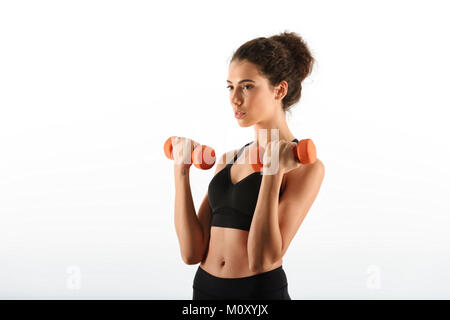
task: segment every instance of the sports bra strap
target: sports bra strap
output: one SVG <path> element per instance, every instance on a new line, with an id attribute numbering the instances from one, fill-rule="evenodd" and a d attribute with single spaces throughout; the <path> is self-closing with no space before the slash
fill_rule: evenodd
<path id="1" fill-rule="evenodd" d="M 248 143 L 242 147 L 234 157 L 228 164 L 233 164 L 237 159 L 240 155 L 246 146 L 250 145 L 253 142 L 250 142 Z"/>

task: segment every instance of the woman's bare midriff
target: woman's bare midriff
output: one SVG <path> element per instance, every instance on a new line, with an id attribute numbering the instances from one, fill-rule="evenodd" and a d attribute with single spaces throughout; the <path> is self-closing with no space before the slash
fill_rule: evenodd
<path id="1" fill-rule="evenodd" d="M 251 276 L 260 273 L 251 271 L 249 267 L 247 248 L 248 231 L 237 229 L 211 226 L 210 240 L 206 255 L 200 264 L 202 269 L 215 276 L 225 278 L 235 278 Z M 281 266 L 283 260 L 279 260 L 268 269 L 261 272 L 269 271 Z"/>

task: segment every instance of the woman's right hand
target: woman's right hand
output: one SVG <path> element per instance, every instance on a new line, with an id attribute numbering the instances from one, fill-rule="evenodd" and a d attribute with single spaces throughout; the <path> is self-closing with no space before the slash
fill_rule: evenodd
<path id="1" fill-rule="evenodd" d="M 172 153 L 174 161 L 174 167 L 178 169 L 189 169 L 192 164 L 191 159 L 191 154 L 193 149 L 200 144 L 188 138 L 182 137 L 172 137 Z"/>

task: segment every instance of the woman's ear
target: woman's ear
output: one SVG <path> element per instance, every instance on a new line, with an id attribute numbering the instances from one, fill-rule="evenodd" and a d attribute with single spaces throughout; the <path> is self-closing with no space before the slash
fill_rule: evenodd
<path id="1" fill-rule="evenodd" d="M 282 81 L 281 81 L 279 85 L 275 87 L 274 92 L 275 90 L 275 94 L 274 98 L 277 100 L 281 100 L 287 95 L 288 87 L 288 83 L 284 80 Z"/>

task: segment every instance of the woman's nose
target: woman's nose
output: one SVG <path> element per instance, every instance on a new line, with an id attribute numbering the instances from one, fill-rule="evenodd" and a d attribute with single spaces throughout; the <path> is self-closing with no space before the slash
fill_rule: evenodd
<path id="1" fill-rule="evenodd" d="M 236 105 L 238 105 L 242 104 L 242 100 L 241 97 L 238 96 L 238 94 L 234 93 L 231 98 L 232 103 Z"/>

